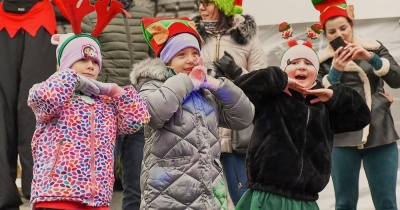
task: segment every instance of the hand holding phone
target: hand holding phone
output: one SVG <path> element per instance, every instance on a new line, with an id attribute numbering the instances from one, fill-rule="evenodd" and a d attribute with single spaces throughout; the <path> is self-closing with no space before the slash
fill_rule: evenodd
<path id="1" fill-rule="evenodd" d="M 346 45 L 346 44 L 340 36 L 337 37 L 329 42 L 335 52 L 339 47 L 343 46 L 341 47 L 345 47 Z"/>

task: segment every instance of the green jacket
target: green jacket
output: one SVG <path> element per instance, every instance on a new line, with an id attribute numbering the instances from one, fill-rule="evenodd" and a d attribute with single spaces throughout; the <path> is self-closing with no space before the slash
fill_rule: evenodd
<path id="1" fill-rule="evenodd" d="M 132 17 L 128 17 L 122 13 L 115 16 L 103 31 L 101 35 L 98 38 L 102 48 L 103 66 L 98 78 L 98 80 L 102 82 L 113 83 L 123 86 L 131 84 L 129 80 L 129 74 L 132 70 L 132 65 L 154 54 L 153 52 L 146 42 L 142 34 L 140 22 L 143 17 L 153 17 L 152 13 L 148 8 L 137 5 L 133 2 L 128 11 Z M 97 22 L 97 14 L 94 12 L 84 17 L 82 24 L 82 31 L 90 33 L 94 28 Z"/>

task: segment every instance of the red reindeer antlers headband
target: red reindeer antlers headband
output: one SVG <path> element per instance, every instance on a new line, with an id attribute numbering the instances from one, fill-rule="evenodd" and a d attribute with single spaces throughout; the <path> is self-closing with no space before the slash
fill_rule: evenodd
<path id="1" fill-rule="evenodd" d="M 88 14 L 96 10 L 98 20 L 96 25 L 94 29 L 91 34 L 93 37 L 98 37 L 107 25 L 116 14 L 123 12 L 123 4 L 115 0 L 97 0 L 94 4 L 94 6 L 90 4 L 90 0 L 62 0 L 62 4 L 63 3 L 69 17 L 72 27 L 74 33 L 78 34 L 82 33 L 81 24 L 82 19 Z"/>

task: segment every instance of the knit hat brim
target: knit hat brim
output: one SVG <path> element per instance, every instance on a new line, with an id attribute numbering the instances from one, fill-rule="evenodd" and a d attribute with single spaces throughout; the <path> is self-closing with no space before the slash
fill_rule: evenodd
<path id="1" fill-rule="evenodd" d="M 164 47 L 160 53 L 160 59 L 165 63 L 169 63 L 179 51 L 190 47 L 196 49 L 200 54 L 200 46 L 198 41 L 196 37 L 193 35 L 189 33 L 182 33 L 170 38 L 166 43 Z"/>
<path id="2" fill-rule="evenodd" d="M 60 39 L 58 46 L 56 50 L 57 61 L 61 71 L 62 69 L 70 68 L 73 64 L 82 59 L 90 58 L 96 60 L 99 65 L 99 71 L 102 67 L 102 58 L 100 45 L 96 38 L 88 34 L 79 34 L 75 35 L 65 35 L 68 36 L 66 39 Z M 53 41 L 53 36 L 52 38 L 52 43 L 57 43 Z"/>
<path id="3" fill-rule="evenodd" d="M 295 46 L 294 46 L 287 49 L 284 53 L 281 59 L 281 61 L 280 68 L 284 71 L 290 62 L 296 59 L 303 58 L 309 60 L 316 69 L 317 73 L 319 69 L 319 60 L 318 56 L 314 50 L 307 46 L 300 44 Z"/>

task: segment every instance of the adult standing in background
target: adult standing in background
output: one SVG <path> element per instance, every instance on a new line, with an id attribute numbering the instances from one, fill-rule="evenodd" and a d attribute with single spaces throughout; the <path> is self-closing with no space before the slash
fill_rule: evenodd
<path id="1" fill-rule="evenodd" d="M 346 0 L 330 0 L 326 1 L 312 0 L 315 8 L 321 12 L 320 21 L 329 42 L 339 36 L 346 42 L 346 47 L 342 47 L 334 51 L 330 45 L 318 53 L 321 63 L 319 74 L 319 79 L 326 86 L 337 83 L 341 83 L 353 88 L 364 98 L 370 109 L 372 117 L 370 125 L 358 132 L 352 132 L 335 135 L 332 157 L 332 177 L 335 194 L 337 210 L 355 210 L 357 206 L 359 189 L 359 176 L 362 163 L 367 177 L 375 209 L 380 210 L 397 210 L 396 195 L 396 188 L 398 164 L 398 150 L 396 142 L 399 138 L 395 128 L 392 115 L 389 107 L 393 101 L 384 90 L 385 83 L 392 88 L 400 88 L 400 68 L 388 50 L 378 41 L 353 35 L 354 19 L 351 11 L 347 10 Z M 331 78 L 332 72 L 337 75 L 340 80 Z"/>
<path id="2" fill-rule="evenodd" d="M 197 0 L 200 15 L 193 18 L 197 29 L 204 41 L 202 45 L 201 52 L 206 66 L 210 67 L 215 62 L 216 77 L 220 76 L 224 76 L 231 79 L 237 74 L 241 74 L 250 70 L 260 69 L 267 66 L 266 57 L 261 44 L 257 36 L 257 27 L 254 18 L 249 15 L 242 15 L 241 0 Z M 221 127 L 219 133 L 221 141 L 221 160 L 224 170 L 230 195 L 234 204 L 238 202 L 241 196 L 247 190 L 246 183 L 247 181 L 245 168 L 245 163 L 246 153 L 233 153 L 231 143 L 232 130 Z"/>
<path id="3" fill-rule="evenodd" d="M 17 162 L 19 154 L 22 172 L 21 182 L 22 188 L 22 196 L 27 199 L 30 199 L 33 162 L 31 148 L 31 141 L 36 122 L 35 117 L 32 111 L 27 105 L 28 91 L 34 84 L 43 81 L 56 71 L 56 60 L 55 53 L 56 47 L 49 42 L 50 38 L 57 30 L 55 15 L 53 8 L 52 2 L 61 10 L 63 14 L 66 14 L 60 0 L 35 0 L 27 1 L 21 0 L 17 1 L 3 0 L 0 4 L 0 124 L 0 209 L 5 210 L 18 209 L 22 202 L 17 188 L 15 183 L 17 175 Z"/>
<path id="4" fill-rule="evenodd" d="M 108 83 L 109 82 L 118 84 L 120 86 L 130 85 L 129 74 L 132 70 L 132 65 L 152 55 L 152 51 L 146 42 L 143 36 L 140 23 L 142 18 L 147 17 L 153 17 L 152 12 L 147 8 L 135 4 L 135 0 L 117 0 L 124 4 L 125 12 L 115 16 L 101 34 L 98 39 L 102 47 L 103 61 L 103 67 L 101 72 L 98 77 L 99 81 Z M 127 210 L 134 210 L 139 209 L 141 197 L 140 186 L 140 182 L 141 164 L 143 155 L 144 139 L 143 129 L 131 135 L 118 135 L 116 141 L 115 156 L 116 162 L 119 155 L 122 168 L 122 178 L 123 194 L 122 209 Z M 91 32 L 97 21 L 97 17 L 96 13 L 91 13 L 84 18 L 82 22 L 82 28 L 83 32 Z"/>

